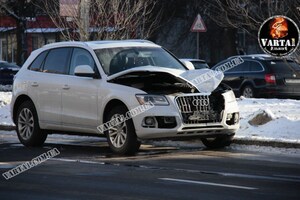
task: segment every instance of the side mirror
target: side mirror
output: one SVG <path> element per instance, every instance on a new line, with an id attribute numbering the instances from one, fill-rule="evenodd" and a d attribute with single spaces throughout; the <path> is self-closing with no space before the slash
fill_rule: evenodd
<path id="1" fill-rule="evenodd" d="M 195 68 L 193 64 L 189 61 L 183 60 L 185 61 L 180 61 L 190 70 L 195 70 Z"/>
<path id="2" fill-rule="evenodd" d="M 76 76 L 87 77 L 94 77 L 95 75 L 95 73 L 93 69 L 88 65 L 78 65 L 80 66 L 76 66 L 74 72 L 74 73 Z"/>

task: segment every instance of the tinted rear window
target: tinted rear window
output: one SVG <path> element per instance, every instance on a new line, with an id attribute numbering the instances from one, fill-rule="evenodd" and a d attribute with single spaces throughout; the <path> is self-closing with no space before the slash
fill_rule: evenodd
<path id="1" fill-rule="evenodd" d="M 225 73 L 230 72 L 228 73 L 237 72 L 235 73 L 244 72 L 249 72 L 250 68 L 249 67 L 249 61 L 247 61 L 245 60 L 244 62 L 226 71 L 225 72 Z"/>
<path id="2" fill-rule="evenodd" d="M 258 72 L 263 70 L 262 66 L 261 65 L 261 64 L 255 61 L 249 61 L 250 65 L 250 71 L 254 72 Z"/>
<path id="3" fill-rule="evenodd" d="M 300 65 L 294 62 L 290 61 L 283 61 L 279 60 L 281 61 L 268 61 L 268 66 L 270 66 L 271 70 L 275 73 L 290 73 L 294 71 L 300 71 Z"/>
<path id="4" fill-rule="evenodd" d="M 29 69 L 35 71 L 40 71 L 42 64 L 47 54 L 47 51 L 45 51 L 41 53 L 33 62 L 30 66 Z"/>

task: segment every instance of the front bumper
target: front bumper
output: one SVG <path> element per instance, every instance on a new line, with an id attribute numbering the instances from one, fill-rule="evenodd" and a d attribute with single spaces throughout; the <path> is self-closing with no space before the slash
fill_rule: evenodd
<path id="1" fill-rule="evenodd" d="M 182 116 L 173 96 L 167 96 L 170 103 L 170 106 L 155 106 L 149 110 L 146 111 L 133 118 L 133 122 L 135 126 L 137 136 L 141 139 L 169 138 L 198 136 L 201 137 L 210 137 L 218 135 L 234 135 L 239 127 L 239 122 L 232 125 L 228 125 L 228 120 L 226 124 L 227 115 L 230 113 L 237 113 L 239 112 L 236 100 L 229 102 L 227 97 L 223 95 L 225 102 L 224 110 L 222 112 L 222 119 L 218 122 L 201 123 L 193 124 L 187 124 L 183 123 Z M 176 126 L 173 128 L 158 128 L 158 126 L 152 127 L 143 127 L 144 119 L 147 117 L 174 117 L 176 120 Z"/>

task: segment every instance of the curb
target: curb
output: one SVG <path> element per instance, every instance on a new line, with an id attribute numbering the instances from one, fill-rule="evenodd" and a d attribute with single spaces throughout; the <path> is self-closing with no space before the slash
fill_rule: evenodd
<path id="1" fill-rule="evenodd" d="M 266 146 L 274 147 L 279 148 L 300 148 L 300 143 L 285 142 L 279 141 L 268 141 L 258 140 L 240 139 L 234 139 L 233 142 L 234 144 L 249 145 Z"/>

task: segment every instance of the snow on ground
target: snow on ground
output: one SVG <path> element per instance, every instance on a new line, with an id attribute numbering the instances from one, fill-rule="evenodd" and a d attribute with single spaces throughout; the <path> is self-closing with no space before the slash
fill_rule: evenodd
<path id="1" fill-rule="evenodd" d="M 247 99 L 242 97 L 242 98 L 237 99 L 240 111 L 240 115 L 241 119 L 240 124 L 240 128 L 236 134 L 236 138 L 242 139 L 261 140 L 269 141 L 294 142 L 300 143 L 300 100 L 282 99 Z M 264 110 L 272 119 L 271 121 L 265 124 L 257 126 L 253 126 L 248 123 L 249 120 L 253 118 L 256 114 L 260 113 Z"/>
<path id="2" fill-rule="evenodd" d="M 237 99 L 240 110 L 240 115 L 241 119 L 240 124 L 241 125 L 235 137 L 238 139 L 261 140 L 270 141 L 276 141 L 287 142 L 300 143 L 300 100 L 282 99 L 247 99 L 242 97 Z M 13 125 L 12 120 L 11 122 L 9 106 L 11 99 L 11 92 L 0 92 L 0 125 Z M 264 111 L 271 117 L 271 121 L 265 124 L 257 126 L 250 125 L 248 122 L 250 120 L 258 114 L 263 112 Z"/>
<path id="3" fill-rule="evenodd" d="M 0 125 L 14 125 L 14 124 L 11 119 L 10 114 L 10 110 L 11 94 L 12 96 L 11 92 L 0 92 Z"/>

